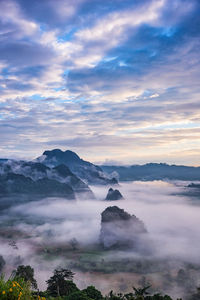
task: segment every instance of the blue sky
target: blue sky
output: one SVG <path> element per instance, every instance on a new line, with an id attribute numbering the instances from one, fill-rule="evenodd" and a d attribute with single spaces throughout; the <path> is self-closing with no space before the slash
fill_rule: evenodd
<path id="1" fill-rule="evenodd" d="M 0 157 L 14 157 L 29 158 L 39 156 L 45 149 L 61 148 L 75 151 L 84 158 L 97 163 L 125 163 L 164 162 L 191 165 L 200 165 L 200 53 L 200 4 L 198 0 L 100 0 L 55 0 L 35 1 L 19 0 L 0 0 Z"/>

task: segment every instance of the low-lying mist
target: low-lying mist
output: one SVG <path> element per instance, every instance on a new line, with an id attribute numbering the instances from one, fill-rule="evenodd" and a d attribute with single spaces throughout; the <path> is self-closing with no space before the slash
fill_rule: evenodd
<path id="1" fill-rule="evenodd" d="M 1 212 L 0 230 L 1 248 L 0 253 L 6 261 L 5 271 L 7 275 L 19 264 L 29 264 L 34 268 L 40 288 L 45 288 L 45 281 L 51 276 L 53 269 L 59 266 L 74 266 L 76 274 L 75 280 L 81 288 L 93 283 L 103 291 L 107 291 L 113 288 L 123 289 L 123 278 L 127 278 L 126 283 L 131 286 L 139 281 L 139 275 L 133 272 L 123 272 L 120 268 L 111 274 L 102 271 L 97 274 L 95 271 L 91 274 L 87 268 L 82 270 L 72 263 L 78 259 L 79 265 L 87 260 L 85 253 L 89 253 L 94 250 L 97 260 L 104 262 L 121 261 L 133 259 L 159 261 L 168 262 L 169 272 L 170 268 L 169 260 L 173 262 L 172 271 L 176 264 L 177 270 L 182 267 L 184 263 L 199 264 L 200 241 L 199 237 L 200 219 L 200 205 L 194 205 L 190 198 L 183 195 L 184 187 L 180 184 L 158 181 L 152 182 L 138 182 L 120 183 L 118 188 L 125 199 L 116 201 L 104 201 L 108 190 L 107 186 L 90 186 L 97 199 L 91 200 L 82 200 L 80 195 L 78 201 L 69 201 L 63 198 L 46 198 L 21 204 L 16 203 L 10 208 Z M 98 246 L 101 224 L 101 214 L 106 207 L 115 205 L 136 216 L 143 221 L 147 229 L 153 251 L 144 257 L 141 253 L 135 253 L 131 250 L 123 251 L 99 251 L 97 256 L 96 244 Z M 149 272 L 153 274 L 149 278 L 158 282 L 158 273 Z"/>

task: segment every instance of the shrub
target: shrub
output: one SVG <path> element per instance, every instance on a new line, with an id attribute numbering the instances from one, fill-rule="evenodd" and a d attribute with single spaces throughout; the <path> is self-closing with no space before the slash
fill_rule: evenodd
<path id="1" fill-rule="evenodd" d="M 95 300 L 90 298 L 85 294 L 85 293 L 81 291 L 76 291 L 78 292 L 75 292 L 64 298 L 62 299 L 65 300 Z"/>
<path id="2" fill-rule="evenodd" d="M 2 276 L 0 279 L 0 299 L 5 300 L 29 300 L 33 299 L 32 295 L 31 294 L 30 283 L 26 282 L 22 279 L 17 280 L 19 281 L 12 280 L 8 280 L 6 281 Z"/>
<path id="3" fill-rule="evenodd" d="M 103 297 L 100 291 L 99 291 L 93 286 L 88 286 L 87 288 L 82 291 L 83 292 L 89 297 L 95 300 L 99 300 L 103 299 Z"/>

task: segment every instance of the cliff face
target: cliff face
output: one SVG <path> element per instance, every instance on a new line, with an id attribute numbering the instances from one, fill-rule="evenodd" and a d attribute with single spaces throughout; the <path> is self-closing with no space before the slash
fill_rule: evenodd
<path id="1" fill-rule="evenodd" d="M 128 213 L 116 206 L 111 206 L 113 207 L 108 207 L 102 212 L 101 217 L 101 223 L 100 242 L 104 249 L 128 249 L 132 248 L 137 249 L 140 245 L 145 234 L 147 234 L 147 231 L 142 221 L 137 218 L 136 216 L 128 214 Z"/>

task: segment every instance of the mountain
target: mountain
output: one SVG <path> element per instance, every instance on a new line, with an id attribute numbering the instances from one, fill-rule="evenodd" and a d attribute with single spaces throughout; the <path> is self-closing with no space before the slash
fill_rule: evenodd
<path id="1" fill-rule="evenodd" d="M 111 178 L 104 173 L 100 167 L 95 165 L 80 158 L 76 153 L 69 150 L 63 151 L 59 149 L 55 149 L 50 151 L 45 151 L 42 156 L 36 159 L 37 162 L 40 162 L 44 164 L 49 167 L 55 167 L 61 164 L 63 164 L 67 166 L 75 175 L 83 180 L 89 184 L 97 184 L 101 185 L 112 184 L 117 184 L 117 180 L 115 178 Z"/>
<path id="2" fill-rule="evenodd" d="M 159 164 L 155 163 L 151 163 L 143 165 L 121 166 L 101 166 L 102 170 L 107 173 L 110 174 L 114 172 L 117 172 L 120 181 L 126 181 L 143 180 L 147 181 L 156 180 L 162 180 L 166 179 L 171 180 L 183 180 L 185 181 L 200 180 L 200 167 L 194 167 L 174 165 L 170 165 L 162 163 Z"/>
<path id="3" fill-rule="evenodd" d="M 30 177 L 26 177 L 23 175 L 13 173 L 9 173 L 0 176 L 0 196 L 10 196 L 18 194 L 19 195 L 23 195 L 27 194 L 29 196 L 40 196 L 44 197 L 53 196 L 57 196 L 64 197 L 68 199 L 75 199 L 75 194 L 72 188 L 67 184 L 58 182 L 58 181 L 46 178 L 36 180 L 36 181 L 32 180 Z"/>
<path id="4" fill-rule="evenodd" d="M 93 193 L 86 183 L 81 180 L 81 179 L 71 172 L 69 168 L 66 165 L 62 164 L 57 166 L 52 169 L 53 173 L 53 178 L 57 180 L 62 182 L 67 183 L 73 188 L 76 193 L 86 193 L 87 198 L 92 198 L 94 199 L 95 197 Z"/>
<path id="5" fill-rule="evenodd" d="M 199 200 L 200 194 L 200 183 L 190 183 L 190 184 L 186 186 L 184 191 L 183 194 L 184 195 L 197 198 L 197 200 Z"/>
<path id="6" fill-rule="evenodd" d="M 113 201 L 123 199 L 123 197 L 121 193 L 120 194 L 119 190 L 115 189 L 114 191 L 111 187 L 108 191 L 107 195 L 105 199 L 107 201 Z"/>
<path id="7" fill-rule="evenodd" d="M 132 248 L 136 250 L 140 248 L 142 241 L 144 237 L 147 233 L 147 231 L 142 221 L 135 216 L 128 213 L 116 206 L 110 206 L 103 211 L 101 215 L 101 223 L 100 242 L 104 249 L 125 249 Z"/>
<path id="8" fill-rule="evenodd" d="M 57 195 L 63 196 L 66 192 L 66 186 L 70 187 L 71 190 L 76 193 L 81 193 L 81 197 L 85 197 L 94 199 L 95 198 L 93 193 L 86 183 L 83 182 L 83 181 L 70 171 L 68 167 L 62 164 L 55 167 L 51 168 L 41 163 L 35 162 L 16 161 L 8 160 L 10 161 L 0 162 L 0 183 L 3 192 L 3 187 L 5 184 L 6 194 L 13 193 L 15 189 L 20 189 L 21 193 L 26 194 L 28 193 L 28 187 L 30 190 L 30 194 L 34 194 L 33 187 L 35 190 L 35 194 L 38 194 L 38 185 L 44 184 L 44 187 L 41 187 L 41 194 L 45 194 L 45 190 L 47 192 L 46 196 Z M 5 180 L 10 180 L 11 176 L 13 181 L 12 187 L 9 188 Z M 19 187 L 14 188 L 18 183 L 19 180 Z M 50 186 L 48 190 L 48 184 L 53 186 Z M 55 191 L 51 188 L 54 187 Z M 63 186 L 63 191 L 61 189 Z"/>
<path id="9" fill-rule="evenodd" d="M 200 191 L 200 184 L 198 183 L 199 184 L 192 183 L 190 184 L 186 187 L 191 188 L 199 189 Z"/>

